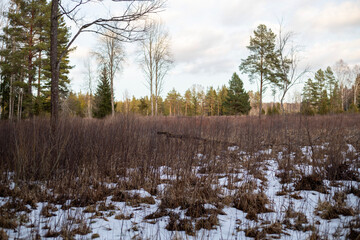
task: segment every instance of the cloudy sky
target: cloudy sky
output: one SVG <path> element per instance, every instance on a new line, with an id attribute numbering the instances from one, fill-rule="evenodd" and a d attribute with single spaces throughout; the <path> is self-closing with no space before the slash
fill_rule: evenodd
<path id="1" fill-rule="evenodd" d="M 260 24 L 265 24 L 277 33 L 281 20 L 285 29 L 296 33 L 292 41 L 302 49 L 301 55 L 302 66 L 309 65 L 312 71 L 334 65 L 337 60 L 342 59 L 350 65 L 360 64 L 360 0 L 349 0 L 345 1 L 335 0 L 251 0 L 228 0 L 224 1 L 212 0 L 167 0 L 166 10 L 159 14 L 171 34 L 172 50 L 175 62 L 174 66 L 165 79 L 164 89 L 162 96 L 166 96 L 167 92 L 174 88 L 182 94 L 194 84 L 201 85 L 205 89 L 210 86 L 218 87 L 227 83 L 234 71 L 239 72 L 238 67 L 242 60 L 250 54 L 246 47 L 255 28 Z M 145 79 L 135 58 L 136 44 L 126 44 L 127 58 L 121 73 L 117 75 L 115 85 L 115 96 L 117 100 L 122 100 L 125 93 L 129 96 L 139 97 L 148 95 L 148 89 L 145 84 Z M 89 52 L 96 47 L 97 37 L 93 35 L 84 34 L 75 43 L 77 50 L 71 54 L 72 63 L 76 67 L 71 71 L 72 87 L 74 91 L 85 91 L 85 73 L 84 62 L 89 56 Z M 244 82 L 246 90 L 257 90 L 257 86 L 249 82 L 246 75 L 240 75 Z M 113 4 L 109 8 L 108 1 L 104 1 L 102 5 L 108 9 L 118 8 Z M 88 14 L 95 10 L 88 8 Z M 98 70 L 93 66 L 94 72 Z M 269 100 L 270 90 L 267 94 Z M 302 91 L 300 86 L 297 90 Z"/>

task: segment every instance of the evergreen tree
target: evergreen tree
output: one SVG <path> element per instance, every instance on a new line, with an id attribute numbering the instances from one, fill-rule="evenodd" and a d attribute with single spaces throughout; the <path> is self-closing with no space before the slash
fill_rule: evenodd
<path id="1" fill-rule="evenodd" d="M 110 114 L 111 114 L 112 109 L 111 104 L 111 93 L 110 86 L 108 78 L 108 74 L 106 69 L 104 66 L 101 73 L 100 79 L 95 96 L 95 103 L 96 107 L 94 111 L 94 117 L 101 118 L 102 118 Z"/>
<path id="2" fill-rule="evenodd" d="M 218 88 L 217 93 L 217 101 L 216 105 L 217 111 L 217 115 L 224 115 L 226 112 L 224 105 L 224 103 L 228 94 L 228 90 L 226 86 L 224 85 L 220 88 Z"/>
<path id="3" fill-rule="evenodd" d="M 301 111 L 303 114 L 310 115 L 314 115 L 314 109 L 317 104 L 317 99 L 313 97 L 313 94 L 317 92 L 313 89 L 317 87 L 316 86 L 312 80 L 312 79 L 309 78 L 305 84 L 303 89 L 302 98 Z"/>
<path id="4" fill-rule="evenodd" d="M 320 69 L 315 73 L 314 80 L 308 79 L 304 87 L 303 92 L 303 105 L 302 109 L 308 113 L 312 111 L 317 113 L 322 114 L 341 112 L 341 98 L 340 89 L 338 84 L 330 67 L 329 67 L 324 71 Z"/>
<path id="5" fill-rule="evenodd" d="M 186 90 L 186 91 L 184 95 L 184 102 L 185 106 L 184 113 L 185 116 L 190 116 L 192 111 L 192 107 L 191 103 L 192 105 L 191 99 L 192 101 L 192 95 L 190 89 Z"/>
<path id="6" fill-rule="evenodd" d="M 330 113 L 334 113 L 342 111 L 341 110 L 341 99 L 340 90 L 338 86 L 338 81 L 337 81 L 331 68 L 329 67 L 327 67 L 327 68 L 324 74 L 325 74 L 325 80 L 327 84 L 327 89 L 329 101 L 329 105 L 328 109 Z"/>
<path id="7" fill-rule="evenodd" d="M 144 97 L 140 98 L 138 107 L 139 109 L 139 113 L 143 115 L 148 115 L 149 111 L 149 101 L 147 97 Z"/>
<path id="8" fill-rule="evenodd" d="M 2 106 L 7 105 L 8 111 L 10 107 L 14 109 L 15 103 L 21 95 L 17 93 L 24 92 L 24 109 L 27 117 L 33 114 L 39 114 L 44 111 L 50 111 L 50 81 L 51 77 L 50 70 L 50 6 L 45 0 L 12 0 L 7 14 L 8 22 L 8 26 L 3 29 L 2 39 L 5 44 L 5 48 L 0 53 L 3 60 L 1 63 L 1 74 L 3 77 L 3 83 L 1 87 L 1 93 L 3 97 Z M 65 94 L 62 95 L 64 100 L 68 92 L 68 87 L 69 79 L 67 77 L 70 67 L 67 53 L 60 67 L 62 89 Z M 59 41 L 58 48 L 63 50 L 68 42 L 70 35 L 63 18 L 60 18 L 59 35 L 58 37 Z M 34 102 L 33 91 L 37 89 L 36 98 Z M 17 109 L 21 110 L 23 106 L 17 106 Z"/>
<path id="9" fill-rule="evenodd" d="M 205 97 L 205 103 L 207 111 L 207 115 L 209 116 L 213 116 L 216 115 L 216 106 L 217 94 L 215 89 L 211 86 L 208 90 Z"/>
<path id="10" fill-rule="evenodd" d="M 50 53 L 50 23 L 48 23 L 46 38 L 46 44 L 45 57 L 43 61 L 43 85 L 39 87 L 41 87 L 41 92 L 46 100 L 45 104 L 46 106 L 46 110 L 50 112 L 50 106 L 51 84 L 51 76 Z M 68 76 L 70 70 L 74 67 L 70 65 L 69 53 L 75 49 L 73 48 L 64 56 L 60 63 L 59 80 L 59 98 L 61 102 L 68 96 L 70 80 Z M 59 20 L 58 37 L 58 54 L 63 51 L 66 47 L 69 41 L 70 37 L 70 29 L 66 26 L 65 21 L 62 16 Z"/>
<path id="11" fill-rule="evenodd" d="M 165 100 L 167 104 L 167 111 L 168 115 L 172 116 L 181 114 L 180 113 L 181 97 L 181 95 L 173 88 L 167 95 L 166 100 Z"/>
<path id="12" fill-rule="evenodd" d="M 228 113 L 232 115 L 241 114 L 248 114 L 251 108 L 249 100 L 249 96 L 247 92 L 244 90 L 242 81 L 236 73 L 234 73 L 229 83 L 228 95 L 227 96 L 224 103 L 226 109 Z"/>
<path id="13" fill-rule="evenodd" d="M 260 24 L 254 32 L 254 37 L 250 37 L 250 45 L 246 47 L 249 49 L 252 54 L 246 59 L 243 59 L 241 64 L 238 69 L 244 73 L 249 73 L 250 81 L 254 81 L 254 79 L 258 79 L 259 83 L 260 91 L 260 95 L 259 118 L 262 113 L 262 97 L 267 85 L 272 84 L 277 84 L 280 70 L 279 69 L 279 55 L 275 48 L 275 40 L 276 36 L 271 29 L 267 29 L 266 25 Z"/>

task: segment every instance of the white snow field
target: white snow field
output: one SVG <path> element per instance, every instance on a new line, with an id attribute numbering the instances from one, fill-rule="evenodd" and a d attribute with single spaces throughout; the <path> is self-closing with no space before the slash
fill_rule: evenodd
<path id="1" fill-rule="evenodd" d="M 313 165 L 292 161 L 297 157 L 296 153 L 266 149 L 252 154 L 244 152 L 237 146 L 228 147 L 228 153 L 243 163 L 255 156 L 260 159 L 255 172 L 239 164 L 225 172 L 211 173 L 211 176 L 204 170 L 207 166 L 197 166 L 192 169 L 194 177 L 199 182 L 211 177 L 209 194 L 216 193 L 216 199 L 222 199 L 218 203 L 210 197 L 204 197 L 199 201 L 187 206 L 171 206 L 165 203 L 166 196 L 174 187 L 173 182 L 181 180 L 181 175 L 176 175 L 177 171 L 166 166 L 160 167 L 157 171 L 161 180 L 153 194 L 143 189 L 130 189 L 115 193 L 119 183 L 107 183 L 106 187 L 113 191 L 104 200 L 88 206 L 76 207 L 70 199 L 64 204 L 51 203 L 47 201 L 38 202 L 33 206 L 26 204 L 15 212 L 15 225 L 4 214 L 0 222 L 1 230 L 11 239 L 38 239 L 47 237 L 51 239 L 194 239 L 359 239 L 360 227 L 360 182 L 355 180 L 340 180 L 332 181 L 324 180 L 313 189 L 301 190 L 299 176 L 314 176 L 316 170 Z M 20 200 L 5 194 L 0 194 L 1 214 L 13 211 Z M 285 171 L 278 165 L 286 158 L 293 162 L 289 173 L 294 174 L 290 181 L 282 183 L 280 175 Z M 311 162 L 312 152 L 311 147 L 305 146 L 301 148 L 302 156 Z M 353 146 L 349 145 L 348 153 L 344 152 L 344 156 L 350 152 L 358 163 L 360 159 L 358 152 Z M 9 175 L 8 191 L 13 191 L 18 187 Z M 187 199 L 192 193 L 192 189 L 184 192 L 184 196 L 175 196 Z M 352 172 L 359 177 L 360 169 L 353 167 Z M 201 160 L 207 157 L 199 153 L 195 158 Z M 34 183 L 44 188 L 42 183 Z M 190 212 L 192 206 L 196 211 Z M 51 193 L 52 189 L 44 189 Z M 248 202 L 244 202 L 246 197 Z"/>

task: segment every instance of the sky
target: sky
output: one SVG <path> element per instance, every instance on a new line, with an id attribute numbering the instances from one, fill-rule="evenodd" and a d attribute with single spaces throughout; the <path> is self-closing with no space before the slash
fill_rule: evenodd
<path id="1" fill-rule="evenodd" d="M 164 98 L 168 92 L 174 88 L 182 94 L 194 85 L 200 85 L 206 90 L 210 85 L 215 88 L 226 85 L 234 72 L 238 73 L 243 81 L 246 90 L 258 91 L 257 83 L 250 83 L 246 75 L 240 73 L 238 68 L 242 60 L 250 54 L 246 47 L 249 43 L 250 37 L 259 24 L 265 24 L 277 35 L 281 21 L 283 26 L 283 31 L 289 31 L 294 33 L 293 42 L 300 50 L 299 55 L 301 59 L 300 68 L 307 66 L 314 72 L 321 68 L 334 65 L 336 61 L 342 59 L 350 65 L 360 64 L 360 0 L 341 1 L 337 0 L 255 0 L 251 1 L 243 0 L 228 0 L 224 1 L 206 0 L 167 0 L 165 10 L 158 14 L 168 30 L 171 37 L 171 49 L 174 60 L 174 65 L 165 78 L 163 93 L 161 94 Z M 117 74 L 114 85 L 116 100 L 123 100 L 125 96 L 130 97 L 134 96 L 138 98 L 149 94 L 149 90 L 146 84 L 146 79 L 139 66 L 136 51 L 138 43 L 125 44 L 126 56 L 126 61 L 123 65 L 121 73 Z M 86 92 L 86 77 L 84 63 L 90 57 L 90 53 L 96 48 L 99 37 L 93 34 L 83 33 L 73 44 L 78 48 L 70 54 L 71 64 L 75 66 L 70 73 L 72 91 L 77 92 Z M 97 5 L 89 5 L 82 9 L 85 17 L 106 15 L 110 12 L 121 12 L 124 3 L 116 3 L 106 0 Z M 95 81 L 99 72 L 93 58 L 93 69 Z M 272 101 L 271 91 L 267 90 L 264 101 Z M 301 92 L 302 86 L 298 84 L 292 91 Z M 287 100 L 291 101 L 294 94 L 290 93 Z M 73 25 L 71 30 L 77 29 Z"/>

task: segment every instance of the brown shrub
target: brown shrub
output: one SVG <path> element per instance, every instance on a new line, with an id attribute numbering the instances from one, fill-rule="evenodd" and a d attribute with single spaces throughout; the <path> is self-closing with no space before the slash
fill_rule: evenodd
<path id="1" fill-rule="evenodd" d="M 215 228 L 215 226 L 219 225 L 219 221 L 218 220 L 217 215 L 210 215 L 208 218 L 200 219 L 196 221 L 195 228 L 197 230 L 203 229 L 210 230 Z"/>
<path id="2" fill-rule="evenodd" d="M 6 232 L 2 229 L 0 231 L 0 240 L 8 240 L 8 236 Z"/>
<path id="3" fill-rule="evenodd" d="M 262 230 L 268 234 L 281 234 L 282 232 L 282 228 L 283 228 L 281 224 L 282 223 L 274 223 L 270 225 L 263 228 L 265 229 Z"/>
<path id="4" fill-rule="evenodd" d="M 272 210 L 267 208 L 266 206 L 269 202 L 269 201 L 265 193 L 239 192 L 241 191 L 239 191 L 236 196 L 233 203 L 234 203 L 234 207 L 245 212 L 253 211 L 257 213 L 273 212 L 272 211 Z"/>
<path id="5" fill-rule="evenodd" d="M 323 181 L 320 177 L 319 175 L 313 174 L 311 175 L 309 175 L 301 176 L 300 180 L 295 183 L 295 190 L 297 191 L 302 190 L 306 190 L 317 191 L 322 193 L 326 193 L 326 189 L 323 183 Z"/>
<path id="6" fill-rule="evenodd" d="M 132 212 L 130 215 L 126 215 L 122 214 L 115 215 L 115 219 L 120 220 L 131 220 L 129 219 L 133 218 L 134 214 Z"/>
<path id="7" fill-rule="evenodd" d="M 170 219 L 166 227 L 167 230 L 170 231 L 185 231 L 186 233 L 187 234 L 193 236 L 195 235 L 194 230 L 193 224 L 192 224 L 191 220 L 187 219 L 179 219 L 179 216 L 177 215 L 170 215 Z"/>

